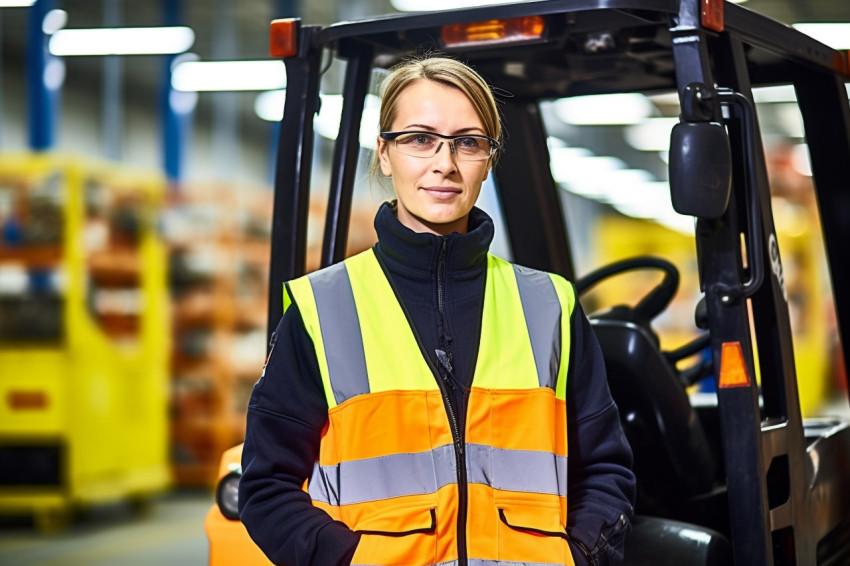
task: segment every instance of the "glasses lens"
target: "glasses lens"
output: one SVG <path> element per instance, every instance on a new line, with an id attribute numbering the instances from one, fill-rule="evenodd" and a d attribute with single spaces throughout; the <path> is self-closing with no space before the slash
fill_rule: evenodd
<path id="1" fill-rule="evenodd" d="M 419 157 L 429 157 L 435 154 L 438 147 L 441 141 L 437 136 L 421 133 L 414 133 L 410 134 L 405 134 L 397 137 L 395 141 L 396 147 L 400 152 L 409 155 Z"/>
<path id="2" fill-rule="evenodd" d="M 490 155 L 490 142 L 485 138 L 474 136 L 459 137 L 454 140 L 454 146 L 457 154 L 460 159 L 475 160 L 480 160 L 487 159 Z"/>
<path id="3" fill-rule="evenodd" d="M 398 136 L 395 141 L 396 149 L 401 153 L 416 157 L 433 157 L 447 140 L 427 133 L 412 133 Z M 491 154 L 491 145 L 488 138 L 480 136 L 460 136 L 451 139 L 457 159 L 463 161 L 487 160 Z"/>

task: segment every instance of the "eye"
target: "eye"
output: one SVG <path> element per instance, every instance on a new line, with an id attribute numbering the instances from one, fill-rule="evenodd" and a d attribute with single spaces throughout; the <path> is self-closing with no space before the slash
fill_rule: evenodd
<path id="1" fill-rule="evenodd" d="M 401 136 L 397 139 L 397 144 L 408 146 L 414 148 L 425 148 L 432 147 L 436 142 L 436 138 L 437 137 L 422 133 L 413 134 Z"/>
<path id="2" fill-rule="evenodd" d="M 477 151 L 481 146 L 482 142 L 478 139 L 474 137 L 461 137 L 456 139 L 455 143 L 455 147 L 462 150 L 466 150 Z"/>

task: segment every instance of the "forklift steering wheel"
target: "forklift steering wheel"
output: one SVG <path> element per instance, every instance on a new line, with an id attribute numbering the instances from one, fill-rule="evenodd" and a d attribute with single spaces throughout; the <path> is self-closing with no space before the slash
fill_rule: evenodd
<path id="1" fill-rule="evenodd" d="M 594 271 L 575 281 L 576 291 L 580 295 L 604 280 L 627 271 L 649 269 L 661 270 L 664 274 L 663 280 L 633 307 L 628 309 L 631 319 L 638 324 L 646 325 L 660 313 L 671 301 L 678 287 L 679 281 L 679 274 L 677 268 L 669 261 L 653 256 L 643 256 L 619 261 L 605 266 Z M 621 311 L 626 307 L 618 307 Z"/>

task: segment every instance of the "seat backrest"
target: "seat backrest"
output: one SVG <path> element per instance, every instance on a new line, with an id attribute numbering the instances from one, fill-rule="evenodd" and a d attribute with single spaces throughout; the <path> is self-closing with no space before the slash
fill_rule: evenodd
<path id="1" fill-rule="evenodd" d="M 639 511 L 644 513 L 662 509 L 682 498 L 707 493 L 713 488 L 715 473 L 715 463 L 702 425 L 671 365 L 660 351 L 657 341 L 646 329 L 635 323 L 608 319 L 590 319 L 602 350 L 612 396 L 618 406 L 623 427 L 634 453 L 634 470 L 637 478 Z"/>

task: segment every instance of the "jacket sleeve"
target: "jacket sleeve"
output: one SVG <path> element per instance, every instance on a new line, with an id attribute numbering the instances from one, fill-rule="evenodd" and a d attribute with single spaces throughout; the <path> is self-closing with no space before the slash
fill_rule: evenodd
<path id="1" fill-rule="evenodd" d="M 625 534 L 629 531 L 635 496 L 635 477 L 631 470 L 632 452 L 620 425 L 618 410 L 610 394 L 601 349 L 581 306 L 577 303 L 573 313 L 570 364 L 567 379 L 567 411 L 569 455 L 568 462 L 568 534 L 573 555 L 577 566 L 590 565 L 618 565 L 622 563 Z"/>
<path id="2" fill-rule="evenodd" d="M 324 511 L 313 506 L 309 495 L 302 489 L 318 458 L 319 446 L 328 411 L 312 341 L 306 331 L 296 304 L 292 304 L 280 322 L 270 344 L 270 352 L 263 375 L 254 387 L 248 406 L 246 434 L 242 457 L 243 472 L 239 485 L 239 504 L 240 518 L 254 541 L 274 564 L 291 566 L 312 565 L 349 566 L 360 537 L 342 523 L 335 521 Z"/>

